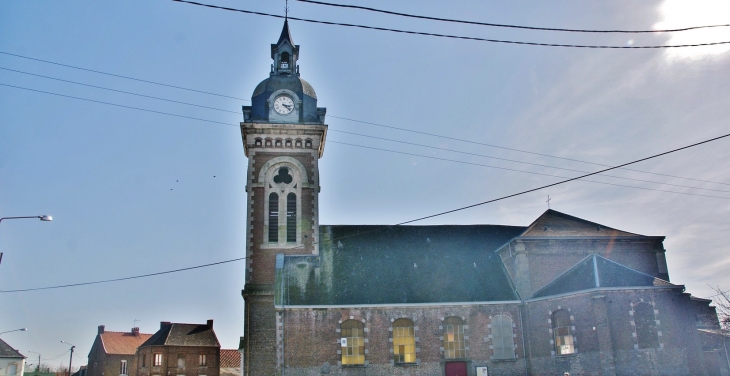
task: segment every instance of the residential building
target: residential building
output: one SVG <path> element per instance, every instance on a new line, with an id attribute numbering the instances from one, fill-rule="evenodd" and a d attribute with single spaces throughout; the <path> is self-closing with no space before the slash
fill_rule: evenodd
<path id="1" fill-rule="evenodd" d="M 132 328 L 130 332 L 125 332 L 105 331 L 105 325 L 99 325 L 97 335 L 89 353 L 87 367 L 85 371 L 87 376 L 137 376 L 136 371 L 136 359 L 135 354 L 138 346 L 151 337 L 151 334 L 140 333 L 138 327 Z"/>
<path id="2" fill-rule="evenodd" d="M 206 324 L 191 324 L 164 322 L 160 322 L 160 329 L 147 340 L 138 347 L 136 354 L 137 376 L 220 376 L 220 344 L 213 329 L 213 320 L 208 320 Z"/>
<path id="3" fill-rule="evenodd" d="M 220 376 L 242 376 L 241 371 L 241 352 L 237 349 L 220 349 Z"/>
<path id="4" fill-rule="evenodd" d="M 26 357 L 3 340 L 0 338 L 0 375 L 14 376 L 15 375 L 21 376 L 24 372 L 25 362 Z"/>

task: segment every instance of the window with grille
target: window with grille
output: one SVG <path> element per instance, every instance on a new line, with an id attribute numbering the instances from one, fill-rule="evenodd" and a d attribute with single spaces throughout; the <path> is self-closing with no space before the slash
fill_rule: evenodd
<path id="1" fill-rule="evenodd" d="M 497 315 L 491 319 L 492 343 L 493 347 L 494 359 L 515 359 L 513 328 L 513 321 L 508 315 Z"/>
<path id="2" fill-rule="evenodd" d="M 127 375 L 127 360 L 121 360 L 120 365 L 120 375 Z"/>
<path id="3" fill-rule="evenodd" d="M 415 338 L 415 334 L 414 325 L 412 321 L 408 319 L 398 319 L 393 322 L 393 347 L 394 361 L 397 363 L 416 363 Z"/>
<path id="4" fill-rule="evenodd" d="M 286 217 L 287 225 L 287 242 L 296 242 L 296 225 L 297 221 L 296 194 L 294 193 L 289 193 L 287 196 L 287 219 Z"/>
<path id="5" fill-rule="evenodd" d="M 556 354 L 561 355 L 575 354 L 574 338 L 571 332 L 570 315 L 568 311 L 562 309 L 553 313 L 552 320 L 554 339 L 556 351 Z"/>
<path id="6" fill-rule="evenodd" d="M 269 225 L 268 232 L 268 238 L 269 242 L 278 242 L 278 232 L 279 210 L 279 198 L 277 193 L 271 192 L 269 198 L 268 221 Z"/>
<path id="7" fill-rule="evenodd" d="M 364 347 L 364 326 L 361 321 L 353 320 L 347 320 L 341 324 L 341 350 L 342 355 L 341 358 L 342 365 L 363 365 L 365 360 Z"/>
<path id="8" fill-rule="evenodd" d="M 153 365 L 156 366 L 161 366 L 162 364 L 162 354 L 160 353 L 156 353 L 155 352 L 153 361 L 154 361 Z"/>
<path id="9" fill-rule="evenodd" d="M 462 319 L 458 317 L 449 317 L 444 320 L 443 325 L 443 339 L 444 357 L 447 359 L 462 358 L 466 358 L 464 334 L 464 324 Z"/>
<path id="10" fill-rule="evenodd" d="M 206 354 L 200 354 L 199 357 L 199 366 L 207 366 L 207 358 Z"/>
<path id="11" fill-rule="evenodd" d="M 657 330 L 653 306 L 647 303 L 639 303 L 633 307 L 634 311 L 634 317 L 639 348 L 655 348 L 659 347 Z"/>

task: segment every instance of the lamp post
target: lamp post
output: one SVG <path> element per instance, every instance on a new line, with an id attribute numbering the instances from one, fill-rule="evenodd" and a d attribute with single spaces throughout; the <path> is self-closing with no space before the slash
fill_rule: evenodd
<path id="1" fill-rule="evenodd" d="M 75 345 L 74 345 L 62 340 L 61 342 L 71 346 L 70 353 L 69 367 L 68 372 L 68 376 L 71 376 L 71 370 L 73 353 L 75 348 Z"/>
<path id="2" fill-rule="evenodd" d="M 27 331 L 27 328 L 19 328 L 21 329 L 17 329 L 8 331 L 0 332 L 0 335 L 7 333 L 18 331 Z"/>
<path id="3" fill-rule="evenodd" d="M 40 374 L 40 370 L 41 354 L 37 352 L 31 351 L 30 350 L 27 352 L 38 354 L 38 362 L 36 371 L 36 375 L 39 376 Z"/>
<path id="4" fill-rule="evenodd" d="M 41 215 L 39 216 L 24 216 L 8 217 L 4 217 L 0 218 L 0 224 L 3 220 L 10 219 L 34 219 L 36 218 L 41 220 L 42 221 L 52 221 L 52 216 L 48 215 Z M 4 253 L 0 252 L 0 263 L 2 262 L 2 258 L 3 254 Z"/>

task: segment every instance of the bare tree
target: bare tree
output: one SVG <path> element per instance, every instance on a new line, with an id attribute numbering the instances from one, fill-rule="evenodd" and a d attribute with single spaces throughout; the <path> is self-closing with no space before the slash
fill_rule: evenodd
<path id="1" fill-rule="evenodd" d="M 730 334 L 730 290 L 724 291 L 718 286 L 713 288 L 717 293 L 713 298 L 713 302 L 716 307 L 716 309 L 722 330 L 726 333 Z"/>

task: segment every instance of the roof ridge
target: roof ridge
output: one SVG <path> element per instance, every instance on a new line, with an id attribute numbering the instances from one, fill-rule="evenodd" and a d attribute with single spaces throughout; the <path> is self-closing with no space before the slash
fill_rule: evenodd
<path id="1" fill-rule="evenodd" d="M 609 259 L 598 254 L 594 254 L 594 255 L 619 266 L 639 274 L 665 282 L 673 286 L 677 286 L 669 281 L 663 279 L 637 270 L 625 265 Z M 600 279 L 600 272 L 599 274 L 599 281 Z"/>

